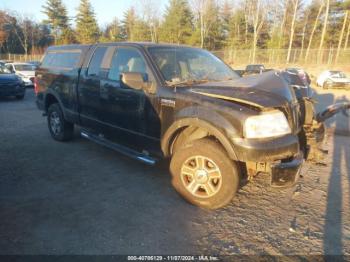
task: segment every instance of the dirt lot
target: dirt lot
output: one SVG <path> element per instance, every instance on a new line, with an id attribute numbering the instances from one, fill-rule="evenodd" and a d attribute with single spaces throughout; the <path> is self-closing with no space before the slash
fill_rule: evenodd
<path id="1" fill-rule="evenodd" d="M 324 165 L 306 164 L 303 170 L 303 176 L 295 187 L 287 190 L 279 190 L 268 187 L 267 177 L 261 176 L 253 183 L 247 184 L 240 190 L 236 199 L 226 208 L 216 211 L 201 210 L 184 202 L 171 187 L 166 164 L 156 167 L 149 167 L 121 156 L 112 151 L 77 137 L 73 142 L 59 143 L 50 139 L 45 120 L 35 106 L 33 93 L 30 89 L 24 101 L 9 99 L 0 99 L 0 254 L 194 254 L 273 254 L 304 255 L 327 254 L 350 254 L 350 139 L 348 135 L 350 119 L 340 115 L 327 124 L 331 127 L 325 148 L 330 149 Z M 349 91 L 345 98 L 342 91 L 328 91 L 316 90 L 321 101 L 318 108 L 339 100 L 350 99 Z"/>

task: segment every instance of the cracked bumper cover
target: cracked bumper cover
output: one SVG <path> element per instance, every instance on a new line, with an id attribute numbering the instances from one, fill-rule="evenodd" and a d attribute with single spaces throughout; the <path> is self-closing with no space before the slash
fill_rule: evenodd
<path id="1" fill-rule="evenodd" d="M 270 164 L 271 176 L 271 186 L 276 187 L 286 187 L 294 185 L 295 183 L 298 179 L 303 162 L 304 164 L 304 159 L 302 153 L 299 153 L 298 155 L 289 161 L 288 162 L 284 161 L 279 163 L 274 163 Z"/>
<path id="2" fill-rule="evenodd" d="M 299 140 L 297 136 L 293 135 L 287 135 L 281 137 L 265 139 L 256 139 L 234 138 L 233 141 L 233 148 L 237 155 L 238 160 L 244 162 L 250 161 L 251 162 L 273 162 L 279 160 L 290 158 L 294 156 L 299 154 Z"/>
<path id="3" fill-rule="evenodd" d="M 298 136 L 293 135 L 287 135 L 282 137 L 267 139 L 243 139 L 241 138 L 233 140 L 234 144 L 234 149 L 237 154 L 239 161 L 245 162 L 266 163 L 264 170 L 256 170 L 256 173 L 260 172 L 266 172 L 271 174 L 271 186 L 276 187 L 287 187 L 293 185 L 297 181 L 301 167 L 304 161 L 303 155 L 300 149 Z"/>

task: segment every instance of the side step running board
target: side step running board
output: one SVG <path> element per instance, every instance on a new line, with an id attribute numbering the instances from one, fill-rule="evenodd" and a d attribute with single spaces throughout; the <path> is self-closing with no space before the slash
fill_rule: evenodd
<path id="1" fill-rule="evenodd" d="M 87 131 L 88 130 L 82 130 L 81 132 L 81 136 L 94 142 L 103 146 L 107 147 L 124 155 L 142 162 L 149 165 L 154 165 L 157 161 L 156 159 L 122 145 L 114 143 L 104 138 Z"/>

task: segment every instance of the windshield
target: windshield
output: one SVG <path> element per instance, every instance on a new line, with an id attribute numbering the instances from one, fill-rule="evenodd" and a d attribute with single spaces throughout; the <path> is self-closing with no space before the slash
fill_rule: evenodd
<path id="1" fill-rule="evenodd" d="M 221 81 L 234 79 L 240 77 L 233 70 L 218 58 L 209 52 L 204 50 L 192 48 L 180 47 L 152 47 L 148 49 L 151 55 L 161 72 L 167 84 L 171 85 L 201 82 L 212 81 Z"/>
<path id="2" fill-rule="evenodd" d="M 0 74 L 10 74 L 11 73 L 5 66 L 0 64 Z"/>
<path id="3" fill-rule="evenodd" d="M 16 71 L 32 71 L 34 70 L 34 66 L 33 65 L 25 64 L 16 64 L 18 65 L 14 65 Z"/>

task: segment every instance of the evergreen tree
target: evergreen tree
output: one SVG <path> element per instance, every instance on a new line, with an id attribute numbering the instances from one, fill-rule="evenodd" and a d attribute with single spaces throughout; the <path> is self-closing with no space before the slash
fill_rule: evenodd
<path id="1" fill-rule="evenodd" d="M 122 22 L 122 38 L 128 41 L 151 41 L 151 38 L 150 29 L 146 22 L 141 19 L 136 15 L 134 7 L 130 7 L 124 14 L 124 18 Z"/>
<path id="2" fill-rule="evenodd" d="M 56 45 L 60 40 L 60 36 L 62 35 L 63 31 L 70 27 L 69 23 L 69 19 L 67 14 L 67 10 L 61 0 L 47 0 L 46 4 L 43 6 L 43 10 L 42 12 L 47 15 L 47 19 L 44 20 L 44 23 L 48 25 L 53 33 L 54 41 Z"/>
<path id="3" fill-rule="evenodd" d="M 124 12 L 124 17 L 122 21 L 122 38 L 125 40 L 129 41 L 133 41 L 132 38 L 132 33 L 134 29 L 136 21 L 136 16 L 135 11 L 133 7 L 130 8 Z"/>
<path id="4" fill-rule="evenodd" d="M 100 32 L 99 31 L 98 25 L 96 20 L 94 11 L 91 5 L 89 0 L 81 0 L 80 4 L 78 8 L 78 13 L 76 17 L 76 30 L 78 37 L 79 41 L 82 43 L 94 43 L 98 41 Z"/>
<path id="5" fill-rule="evenodd" d="M 188 4 L 187 0 L 170 0 L 169 6 L 167 8 L 165 14 L 165 18 L 160 31 L 160 41 L 180 44 L 184 43 L 188 43 L 190 37 L 193 32 L 193 23 L 192 25 L 193 16 Z"/>
<path id="6" fill-rule="evenodd" d="M 122 28 L 120 23 L 118 19 L 117 18 L 113 18 L 115 19 L 109 24 L 106 27 L 103 31 L 103 33 L 101 36 L 100 41 L 103 42 L 116 42 L 121 41 L 123 40 L 122 35 Z"/>

